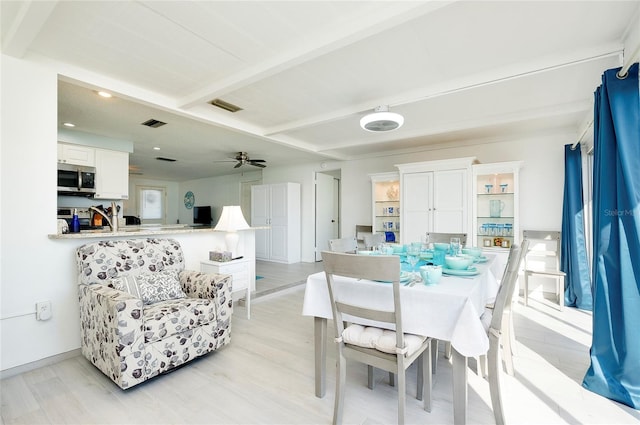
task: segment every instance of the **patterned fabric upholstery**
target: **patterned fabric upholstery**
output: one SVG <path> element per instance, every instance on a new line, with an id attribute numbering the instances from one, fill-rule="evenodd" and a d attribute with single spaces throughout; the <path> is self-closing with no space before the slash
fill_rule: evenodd
<path id="1" fill-rule="evenodd" d="M 102 241 L 86 244 L 77 249 L 76 256 L 79 274 L 79 288 L 82 354 L 124 390 L 185 363 L 192 359 L 224 346 L 230 342 L 231 319 L 232 314 L 231 275 L 209 274 L 185 270 L 182 250 L 178 242 L 172 239 L 139 239 L 133 240 Z M 178 271 L 181 286 L 187 298 L 175 299 L 144 305 L 141 299 L 110 286 L 110 279 L 153 273 L 170 269 Z"/>

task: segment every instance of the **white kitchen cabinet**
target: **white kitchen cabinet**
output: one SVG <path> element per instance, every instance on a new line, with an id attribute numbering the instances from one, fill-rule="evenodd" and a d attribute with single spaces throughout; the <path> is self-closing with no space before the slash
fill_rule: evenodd
<path id="1" fill-rule="evenodd" d="M 129 199 L 129 156 L 128 152 L 117 151 L 101 149 L 95 149 L 96 177 L 96 190 L 95 199 Z"/>
<path id="2" fill-rule="evenodd" d="M 58 162 L 68 164 L 95 167 L 95 148 L 86 146 L 63 143 L 58 143 L 57 147 L 58 155 Z"/>
<path id="3" fill-rule="evenodd" d="M 300 262 L 301 252 L 300 184 L 296 183 L 277 183 L 279 184 L 257 185 L 252 186 L 251 199 L 252 210 L 251 215 L 251 227 L 265 227 L 262 229 L 256 229 L 255 234 L 256 259 L 286 263 L 293 263 Z"/>
<path id="4" fill-rule="evenodd" d="M 251 263 L 252 259 L 242 258 L 243 259 L 232 260 L 227 262 L 205 261 L 201 261 L 201 272 L 208 273 L 227 274 L 232 276 L 232 294 L 241 291 L 246 291 L 245 300 L 247 319 L 250 319 L 250 300 L 252 284 L 255 280 L 255 275 L 252 271 Z"/>
<path id="5" fill-rule="evenodd" d="M 470 200 L 471 196 L 471 180 L 472 176 L 471 167 L 475 158 L 462 158 L 453 160 L 432 161 L 397 165 L 400 171 L 400 242 L 405 243 L 420 241 L 421 236 L 428 232 L 455 233 L 469 233 L 471 228 Z"/>
<path id="6" fill-rule="evenodd" d="M 372 219 L 373 227 L 373 232 L 378 233 L 393 232 L 395 241 L 399 241 L 400 235 L 400 184 L 399 175 L 396 171 L 389 173 L 379 173 L 370 175 L 372 183 L 372 207 L 373 215 Z"/>
<path id="7" fill-rule="evenodd" d="M 473 240 L 474 246 L 482 247 L 486 250 L 503 251 L 507 254 L 511 244 L 519 242 L 520 231 L 519 226 L 519 171 L 522 165 L 522 161 L 481 164 L 473 165 L 474 192 L 473 197 Z"/>

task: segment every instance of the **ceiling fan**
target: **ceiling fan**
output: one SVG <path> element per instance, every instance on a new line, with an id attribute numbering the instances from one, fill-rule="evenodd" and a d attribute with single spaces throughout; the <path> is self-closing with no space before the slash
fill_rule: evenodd
<path id="1" fill-rule="evenodd" d="M 246 152 L 237 152 L 235 156 L 231 160 L 213 161 L 216 162 L 230 162 L 237 161 L 236 165 L 232 168 L 238 168 L 246 164 L 254 166 L 261 168 L 265 168 L 267 166 L 264 164 L 266 161 L 262 159 L 250 159 Z"/>

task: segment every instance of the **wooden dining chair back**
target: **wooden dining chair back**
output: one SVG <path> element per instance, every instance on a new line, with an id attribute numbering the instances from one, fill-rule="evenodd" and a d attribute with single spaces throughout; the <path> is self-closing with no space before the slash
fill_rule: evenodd
<path id="1" fill-rule="evenodd" d="M 450 243 L 450 239 L 454 237 L 460 238 L 461 246 L 464 247 L 467 245 L 467 233 L 446 233 L 426 232 L 426 235 L 429 239 L 429 243 Z"/>
<path id="2" fill-rule="evenodd" d="M 531 277 L 541 277 L 555 280 L 555 293 L 559 310 L 562 311 L 564 304 L 564 291 L 565 273 L 560 270 L 561 232 L 557 231 L 535 230 L 523 230 L 523 239 L 530 241 L 530 246 L 528 251 L 525 255 L 524 280 L 524 304 L 528 307 L 529 295 L 529 281 Z"/>
<path id="3" fill-rule="evenodd" d="M 386 237 L 384 233 L 373 233 L 369 234 L 365 234 L 364 237 L 365 249 L 369 250 L 374 247 L 384 243 L 386 242 Z"/>
<path id="4" fill-rule="evenodd" d="M 513 299 L 517 286 L 514 282 L 512 290 L 507 295 L 507 299 L 503 308 L 501 333 L 502 333 L 501 345 L 502 347 L 502 356 L 505 366 L 505 370 L 510 376 L 514 376 L 513 355 L 515 351 L 515 337 L 513 321 Z M 520 255 L 518 260 L 517 258 L 518 270 L 516 280 L 517 281 L 524 257 L 526 255 L 529 244 L 529 240 L 524 240 L 520 246 Z M 496 299 L 487 304 L 485 310 L 492 310 L 492 317 L 495 306 Z M 509 270 L 507 266 L 500 282 L 507 282 Z M 487 375 L 484 359 L 481 363 L 482 374 L 485 378 Z"/>
<path id="5" fill-rule="evenodd" d="M 515 244 L 510 249 L 509 256 L 497 295 L 492 309 L 486 307 L 482 319 L 488 334 L 490 344 L 487 356 L 488 364 L 488 376 L 492 405 L 496 422 L 497 425 L 503 425 L 505 422 L 501 398 L 500 381 L 500 352 L 501 344 L 507 340 L 502 331 L 505 325 L 504 313 L 506 308 L 511 308 L 511 302 L 518 277 L 521 263 L 523 258 L 523 248 Z"/>
<path id="6" fill-rule="evenodd" d="M 349 253 L 356 253 L 358 249 L 358 245 L 357 241 L 355 237 L 345 237 L 347 238 L 331 239 L 329 241 L 329 245 L 330 251 L 334 252 Z"/>
<path id="7" fill-rule="evenodd" d="M 418 391 L 418 400 L 424 393 L 423 404 L 425 411 L 431 411 L 431 389 L 432 385 L 431 368 L 430 338 L 403 333 L 401 305 L 400 274 L 400 260 L 398 256 L 379 255 L 375 256 L 353 255 L 323 251 L 322 255 L 327 284 L 333 315 L 337 348 L 336 377 L 336 386 L 333 421 L 334 424 L 342 423 L 345 393 L 346 375 L 346 360 L 350 359 L 393 373 L 397 376 L 398 407 L 398 423 L 403 425 L 404 419 L 406 392 L 406 369 L 419 358 L 422 362 L 421 373 L 422 391 Z M 342 301 L 336 287 L 334 276 L 340 276 L 377 281 L 389 287 L 389 298 L 386 306 L 375 308 L 365 305 L 350 304 Z M 365 326 L 358 323 L 371 323 L 372 320 L 381 327 Z M 365 292 L 367 287 L 363 285 L 361 290 Z"/>

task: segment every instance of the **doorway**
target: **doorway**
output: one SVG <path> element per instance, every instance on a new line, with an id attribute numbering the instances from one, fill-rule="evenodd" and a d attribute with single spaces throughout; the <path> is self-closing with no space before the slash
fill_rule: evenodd
<path id="1" fill-rule="evenodd" d="M 341 170 L 331 170 L 333 171 L 317 172 L 315 180 L 315 261 L 321 261 L 321 251 L 329 249 L 328 240 L 339 238 L 341 233 L 340 216 L 340 184 Z"/>

